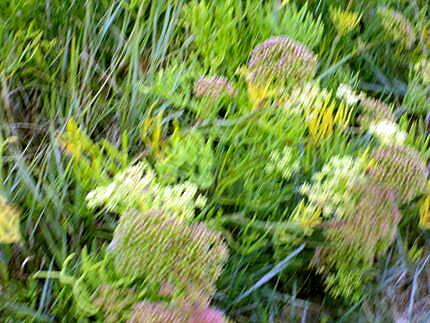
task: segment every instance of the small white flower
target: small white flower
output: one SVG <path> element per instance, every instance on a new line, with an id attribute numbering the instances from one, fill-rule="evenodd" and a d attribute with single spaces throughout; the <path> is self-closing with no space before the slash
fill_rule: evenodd
<path id="1" fill-rule="evenodd" d="M 269 159 L 265 167 L 266 174 L 267 173 L 277 172 L 281 174 L 283 179 L 289 180 L 295 172 L 296 173 L 300 168 L 300 164 L 299 161 L 295 159 L 294 153 L 292 147 L 286 146 L 281 152 L 275 151 L 271 152 Z"/>
<path id="2" fill-rule="evenodd" d="M 401 145 L 405 142 L 407 135 L 404 131 L 400 130 L 399 126 L 395 123 L 391 121 L 387 120 L 383 120 L 376 123 L 372 123 L 369 128 L 369 132 L 379 139 L 382 144 L 397 144 Z"/>
<path id="3" fill-rule="evenodd" d="M 360 98 L 360 96 L 356 94 L 350 86 L 345 84 L 341 84 L 338 88 L 336 93 L 336 97 L 340 98 L 338 99 L 342 99 L 349 105 L 354 105 L 359 102 Z"/>
<path id="4" fill-rule="evenodd" d="M 204 206 L 205 202 L 204 196 L 196 196 L 199 187 L 189 181 L 181 184 L 163 186 L 158 183 L 154 172 L 145 164 L 138 164 L 129 167 L 115 176 L 113 180 L 109 185 L 98 187 L 89 193 L 86 198 L 88 206 L 92 208 L 103 206 L 108 210 L 121 212 L 128 209 L 138 208 L 143 212 L 151 208 L 158 209 L 168 212 L 174 217 L 184 219 L 193 217 L 195 208 Z"/>
<path id="5" fill-rule="evenodd" d="M 334 216 L 341 218 L 344 216 L 347 203 L 352 199 L 351 187 L 360 181 L 363 167 L 361 161 L 348 156 L 333 156 L 323 167 L 319 172 L 313 174 L 311 183 L 304 183 L 300 188 L 300 193 L 307 196 L 310 205 L 316 208 L 321 208 L 323 217 L 328 218 Z"/>

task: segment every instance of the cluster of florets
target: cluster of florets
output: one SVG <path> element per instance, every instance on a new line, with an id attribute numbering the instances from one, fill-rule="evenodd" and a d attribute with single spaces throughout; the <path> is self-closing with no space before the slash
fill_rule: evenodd
<path id="1" fill-rule="evenodd" d="M 222 77 L 218 76 L 214 76 L 210 77 L 203 77 L 197 80 L 195 83 L 193 92 L 196 97 L 206 97 L 212 100 L 215 100 L 223 96 L 228 96 L 232 97 L 236 95 L 236 91 L 234 87 L 230 81 Z"/>
<path id="2" fill-rule="evenodd" d="M 138 209 L 141 211 L 145 211 L 149 209 L 160 209 L 166 211 L 172 216 L 184 219 L 188 219 L 192 217 L 196 208 L 200 208 L 204 206 L 206 202 L 205 197 L 198 194 L 198 186 L 190 182 L 163 186 L 157 182 L 155 173 L 150 167 L 145 164 L 138 164 L 129 167 L 115 176 L 112 182 L 105 186 L 98 187 L 87 195 L 87 200 L 89 207 L 93 208 L 103 206 L 108 210 L 120 213 L 130 209 Z"/>
<path id="3" fill-rule="evenodd" d="M 358 183 L 354 189 L 355 199 L 347 206 L 343 219 L 334 219 L 323 225 L 325 229 L 328 242 L 327 246 L 319 248 L 314 257 L 313 262 L 319 272 L 327 275 L 326 284 L 333 296 L 341 296 L 357 300 L 362 295 L 364 284 L 372 277 L 370 273 L 373 265 L 374 259 L 384 253 L 387 247 L 392 243 L 401 215 L 396 202 L 396 196 L 392 191 L 364 183 Z"/>
<path id="4" fill-rule="evenodd" d="M 338 218 L 343 218 L 345 214 L 347 205 L 353 198 L 351 191 L 353 186 L 361 180 L 363 167 L 360 161 L 348 156 L 341 157 L 335 156 L 317 173 L 313 175 L 311 184 L 306 183 L 301 186 L 300 190 L 302 194 L 306 195 L 309 201 L 310 205 L 317 209 L 321 209 L 324 217 L 329 218 L 335 216 Z"/>
<path id="5" fill-rule="evenodd" d="M 369 128 L 369 132 L 375 136 L 379 140 L 381 144 L 386 145 L 403 145 L 407 137 L 407 133 L 401 130 L 398 124 L 392 121 L 386 120 L 381 120 L 383 121 L 374 122 L 370 124 Z"/>
<path id="6" fill-rule="evenodd" d="M 330 18 L 339 35 L 343 36 L 349 33 L 355 29 L 360 21 L 361 15 L 358 13 L 346 10 L 343 10 L 339 8 L 330 8 Z"/>
<path id="7" fill-rule="evenodd" d="M 174 306 L 159 302 L 159 303 L 142 302 L 136 305 L 128 322 L 131 323 L 228 323 L 221 311 L 215 308 L 204 306 L 200 306 L 185 304 Z"/>
<path id="8" fill-rule="evenodd" d="M 308 82 L 303 85 L 294 87 L 286 99 L 284 105 L 287 110 L 296 113 L 307 113 L 315 107 L 321 106 L 326 107 L 328 102 L 332 101 L 332 97 L 330 93 L 325 88 L 321 88 L 318 83 Z"/>
<path id="9" fill-rule="evenodd" d="M 423 191 L 426 182 L 427 172 L 423 161 L 415 150 L 402 146 L 387 146 L 377 149 L 373 155 L 373 164 L 365 170 L 363 162 L 347 156 L 342 158 L 334 157 L 324 166 L 322 170 L 313 176 L 312 183 L 303 185 L 300 191 L 308 197 L 308 206 L 315 210 L 321 210 L 323 215 L 328 221 L 318 225 L 323 228 L 327 238 L 327 246 L 322 247 L 316 252 L 313 262 L 318 271 L 326 275 L 326 284 L 333 296 L 339 296 L 356 299 L 362 295 L 364 283 L 370 279 L 374 260 L 383 254 L 391 244 L 401 218 L 399 203 L 410 200 Z"/>
<path id="10" fill-rule="evenodd" d="M 345 84 L 340 84 L 336 91 L 336 95 L 339 99 L 343 99 L 348 105 L 353 105 L 357 104 L 360 100 L 360 95 L 355 92 L 349 85 Z"/>
<path id="11" fill-rule="evenodd" d="M 294 82 L 300 81 L 301 82 L 308 80 L 312 77 L 315 71 L 317 63 L 317 59 L 313 52 L 304 45 L 286 36 L 279 36 L 270 38 L 254 48 L 249 58 L 248 67 L 250 72 L 249 81 L 258 84 L 269 84 L 275 81 L 279 81 L 283 82 L 287 81 Z"/>
<path id="12" fill-rule="evenodd" d="M 374 258 L 380 250 L 384 250 L 392 241 L 400 219 L 400 212 L 397 205 L 395 192 L 372 185 L 363 185 L 357 191 L 356 187 L 357 202 L 350 206 L 344 220 L 333 220 L 328 225 L 328 235 L 330 240 L 337 240 L 336 248 L 334 248 L 333 253 L 344 252 L 357 253 L 363 256 L 367 255 L 368 261 L 372 262 Z"/>
<path id="13" fill-rule="evenodd" d="M 216 290 L 215 284 L 222 270 L 228 256 L 227 246 L 219 233 L 211 230 L 203 223 L 192 223 L 195 209 L 205 204 L 205 198 L 197 194 L 199 188 L 194 184 L 187 182 L 181 184 L 163 185 L 158 182 L 156 174 L 148 165 L 141 163 L 127 168 L 115 176 L 110 184 L 97 188 L 86 197 L 90 207 L 104 206 L 109 210 L 118 212 L 121 216 L 108 249 L 116 274 L 127 280 L 142 282 L 149 290 L 158 290 L 158 294 L 174 302 L 185 302 L 207 306 Z M 117 319 L 114 308 L 118 309 L 117 313 L 124 313 L 140 299 L 134 294 L 129 295 L 128 290 L 114 288 L 108 289 L 99 289 L 99 296 L 93 301 L 105 314 L 106 318 Z M 174 322 L 182 322 L 173 315 Z M 167 318 L 161 317 L 162 322 L 168 322 Z"/>
<path id="14" fill-rule="evenodd" d="M 207 304 L 215 291 L 215 283 L 221 272 L 228 255 L 227 248 L 220 234 L 207 228 L 205 224 L 190 224 L 159 211 L 151 211 L 144 213 L 131 211 L 122 215 L 109 248 L 114 258 L 115 267 L 118 273 L 130 277 L 144 279 L 150 286 L 170 286 L 169 296 L 173 298 L 185 298 L 201 304 Z"/>
<path id="15" fill-rule="evenodd" d="M 297 158 L 293 148 L 287 146 L 281 151 L 274 151 L 270 153 L 269 159 L 265 167 L 265 171 L 269 173 L 273 173 L 274 172 L 280 174 L 283 179 L 288 180 L 300 169 L 300 164 Z"/>
<path id="16" fill-rule="evenodd" d="M 93 304 L 99 308 L 103 313 L 104 318 L 105 322 L 112 323 L 123 321 L 127 316 L 129 312 L 137 301 L 138 299 L 138 293 L 134 289 L 128 288 L 122 288 L 111 285 L 100 285 L 97 289 L 94 295 L 93 300 Z"/>
<path id="17" fill-rule="evenodd" d="M 358 299 L 362 294 L 364 284 L 372 277 L 370 273 L 375 259 L 383 254 L 392 243 L 401 218 L 399 204 L 409 202 L 425 190 L 428 173 L 425 163 L 418 151 L 406 146 L 388 144 L 375 150 L 372 155 L 372 161 L 365 171 L 360 167 L 353 167 L 352 161 L 347 159 L 330 161 L 321 172 L 316 174 L 313 184 L 302 187 L 302 192 L 308 196 L 310 205 L 316 205 L 322 209 L 325 216 L 332 214 L 330 221 L 322 224 L 326 234 L 328 245 L 320 249 L 315 255 L 313 263 L 318 267 L 318 271 L 327 275 L 326 285 L 334 296 L 341 296 Z M 353 283 L 350 277 L 355 277 Z"/>
<path id="18" fill-rule="evenodd" d="M 395 122 L 395 117 L 390 107 L 381 101 L 376 99 L 367 97 L 365 94 L 361 93 L 360 96 L 360 104 L 362 108 L 362 112 L 359 119 L 361 126 L 368 127 L 372 123 L 381 121 L 385 120 L 389 122 Z"/>
<path id="19" fill-rule="evenodd" d="M 407 18 L 403 16 L 400 12 L 386 7 L 380 7 L 377 11 L 378 16 L 386 34 L 390 36 L 393 40 L 398 42 L 407 49 L 411 48 L 415 42 L 416 36 L 413 25 L 409 22 Z"/>
<path id="20" fill-rule="evenodd" d="M 338 88 L 336 94 L 337 97 L 345 101 L 349 105 L 354 105 L 359 104 L 361 108 L 361 112 L 359 117 L 359 121 L 362 127 L 367 128 L 371 124 L 373 124 L 384 121 L 385 122 L 395 122 L 395 117 L 390 106 L 387 105 L 380 100 L 368 97 L 364 92 L 356 93 L 350 86 L 345 84 L 341 84 Z"/>
<path id="21" fill-rule="evenodd" d="M 417 151 L 406 146 L 392 145 L 391 146 L 381 147 L 375 150 L 373 154 L 373 162 L 368 171 L 368 175 L 371 181 L 376 184 L 391 190 L 396 193 L 401 202 L 409 202 L 425 190 L 428 173 L 425 162 Z"/>

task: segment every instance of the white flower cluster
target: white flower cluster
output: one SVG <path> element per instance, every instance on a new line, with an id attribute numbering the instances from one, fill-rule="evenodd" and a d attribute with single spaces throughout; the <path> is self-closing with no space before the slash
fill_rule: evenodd
<path id="1" fill-rule="evenodd" d="M 407 133 L 400 129 L 397 123 L 387 120 L 383 120 L 378 122 L 370 124 L 369 128 L 369 132 L 373 135 L 384 145 L 403 145 L 407 137 Z"/>
<path id="2" fill-rule="evenodd" d="M 197 195 L 198 187 L 194 183 L 188 182 L 175 185 L 171 185 L 163 187 L 156 185 L 156 190 L 152 191 L 153 201 L 152 207 L 158 209 L 165 210 L 171 214 L 176 215 L 176 218 L 188 219 L 193 217 L 195 208 L 203 208 L 206 204 L 206 198 L 202 195 Z"/>
<path id="3" fill-rule="evenodd" d="M 338 88 L 336 93 L 336 97 L 340 99 L 342 99 L 349 105 L 353 105 L 357 104 L 360 100 L 361 99 L 361 95 L 360 94 L 356 94 L 350 86 L 346 84 L 340 84 Z"/>
<path id="4" fill-rule="evenodd" d="M 129 167 L 122 172 L 116 175 L 113 180 L 109 185 L 98 187 L 87 195 L 86 199 L 89 207 L 92 208 L 104 206 L 107 210 L 121 213 L 126 210 L 131 209 L 137 209 L 143 212 L 150 209 L 156 209 L 165 211 L 177 218 L 182 219 L 187 219 L 193 217 L 195 208 L 202 208 L 206 203 L 206 198 L 201 195 L 197 195 L 198 187 L 189 181 L 181 184 L 163 186 L 158 183 L 154 172 L 147 164 L 139 164 Z"/>
<path id="5" fill-rule="evenodd" d="M 269 161 L 266 165 L 265 170 L 268 173 L 276 172 L 280 173 L 283 179 L 287 180 L 291 178 L 293 174 L 297 172 L 300 168 L 300 162 L 295 158 L 294 153 L 292 147 L 287 146 L 281 151 L 283 152 L 275 151 L 271 152 Z"/>
<path id="6" fill-rule="evenodd" d="M 352 200 L 351 189 L 362 176 L 362 162 L 349 156 L 342 157 L 334 156 L 319 172 L 313 175 L 312 179 L 312 183 L 306 183 L 301 186 L 300 192 L 308 197 L 309 202 L 311 206 L 322 210 L 322 215 L 327 218 L 334 215 L 340 218 L 344 217 L 346 204 Z"/>
<path id="7" fill-rule="evenodd" d="M 325 89 L 320 87 L 317 83 L 310 82 L 303 85 L 305 86 L 295 88 L 291 94 L 285 102 L 285 106 L 288 111 L 297 112 L 302 112 L 304 108 L 312 106 L 320 106 L 324 105 L 331 100 L 331 96 L 329 92 Z"/>
<path id="8" fill-rule="evenodd" d="M 155 174 L 149 168 L 142 164 L 139 164 L 128 168 L 116 175 L 111 183 L 105 186 L 98 187 L 89 193 L 86 198 L 88 206 L 92 208 L 103 206 L 108 210 L 111 211 L 117 210 L 120 206 L 126 206 L 135 207 L 141 197 L 147 194 L 148 190 L 155 178 Z"/>

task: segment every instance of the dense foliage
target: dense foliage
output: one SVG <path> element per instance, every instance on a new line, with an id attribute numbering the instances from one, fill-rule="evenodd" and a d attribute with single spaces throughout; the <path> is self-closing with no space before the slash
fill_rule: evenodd
<path id="1" fill-rule="evenodd" d="M 427 1 L 377 0 L 216 0 L 108 0 L 64 1 L 16 0 L 0 2 L 0 316 L 4 322 L 285 322 L 362 322 L 425 322 L 430 320 L 430 6 Z"/>

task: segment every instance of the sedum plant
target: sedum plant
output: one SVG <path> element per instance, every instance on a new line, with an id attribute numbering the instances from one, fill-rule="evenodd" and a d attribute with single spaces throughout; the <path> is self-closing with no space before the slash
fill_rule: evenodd
<path id="1" fill-rule="evenodd" d="M 405 142 L 407 137 L 407 133 L 401 130 L 397 124 L 391 121 L 387 120 L 382 120 L 382 121 L 371 123 L 369 127 L 369 132 L 378 138 L 378 139 L 382 145 L 403 145 Z"/>
<path id="2" fill-rule="evenodd" d="M 364 288 L 374 277 L 374 261 L 385 253 L 393 240 L 401 215 L 396 202 L 396 195 L 392 191 L 364 183 L 357 183 L 353 190 L 355 195 L 353 200 L 349 201 L 343 217 L 331 220 L 325 225 L 328 243 L 327 247 L 318 248 L 313 260 L 317 267 L 317 271 L 326 275 L 326 286 L 334 297 L 343 297 L 357 302 L 364 294 Z"/>
<path id="3" fill-rule="evenodd" d="M 364 287 L 375 278 L 374 263 L 378 258 L 383 257 L 393 240 L 401 219 L 399 205 L 410 201 L 424 191 L 428 173 L 425 165 L 418 152 L 399 143 L 394 145 L 381 146 L 374 151 L 371 157 L 370 165 L 364 170 L 365 165 L 353 167 L 350 160 L 346 159 L 340 165 L 335 159 L 331 175 L 328 166 L 314 177 L 320 181 L 311 185 L 305 184 L 302 188 L 302 192 L 308 195 L 310 206 L 322 208 L 324 216 L 331 215 L 328 221 L 320 224 L 326 233 L 327 247 L 318 247 L 312 262 L 318 271 L 326 276 L 326 285 L 330 293 L 335 297 L 342 297 L 357 302 L 365 293 Z M 344 168 L 344 181 L 339 176 L 339 172 Z"/>
<path id="4" fill-rule="evenodd" d="M 380 100 L 368 97 L 364 93 L 360 93 L 360 99 L 361 113 L 359 117 L 359 120 L 361 127 L 367 129 L 371 123 L 377 122 L 381 121 L 386 120 L 393 123 L 396 119 L 392 111 L 392 107 L 389 106 Z"/>
<path id="5" fill-rule="evenodd" d="M 112 323 L 127 319 L 134 306 L 138 301 L 139 298 L 136 291 L 132 288 L 118 287 L 108 284 L 104 284 L 97 287 L 96 291 L 93 297 L 92 303 L 103 313 L 102 315 L 105 322 Z"/>
<path id="6" fill-rule="evenodd" d="M 227 322 L 223 310 L 239 322 L 356 321 L 425 320 L 428 315 L 427 269 L 429 262 L 429 193 L 428 188 L 430 128 L 429 95 L 429 7 L 426 1 L 368 0 L 209 1 L 205 0 L 138 1 L 44 1 L 29 0 L 0 2 L 0 138 L 15 138 L 0 147 L 0 188 L 10 200 L 0 200 L 0 279 L 0 315 L 4 321 L 189 322 Z M 392 315 L 374 314 L 383 291 L 393 293 L 380 299 Z M 19 222 L 19 213 L 17 206 L 26 216 Z"/>
<path id="7" fill-rule="evenodd" d="M 274 151 L 270 153 L 269 159 L 265 168 L 266 173 L 275 173 L 279 172 L 284 180 L 289 180 L 294 174 L 300 170 L 300 164 L 298 160 L 295 156 L 294 150 L 290 146 L 285 146 L 282 151 Z"/>
<path id="8" fill-rule="evenodd" d="M 393 40 L 397 42 L 406 49 L 410 49 L 414 44 L 416 40 L 416 34 L 413 25 L 409 22 L 407 18 L 405 17 L 399 12 L 387 7 L 381 7 L 377 9 L 377 14 L 379 18 L 384 30 Z"/>
<path id="9" fill-rule="evenodd" d="M 344 36 L 352 32 L 356 28 L 360 21 L 361 15 L 355 12 L 350 11 L 346 10 L 342 10 L 341 8 L 335 8 L 331 7 L 329 11 L 331 20 L 337 32 L 340 36 Z"/>
<path id="10" fill-rule="evenodd" d="M 372 156 L 373 162 L 368 172 L 371 181 L 386 188 L 394 191 L 397 195 L 401 203 L 405 203 L 409 202 L 420 194 L 424 192 L 426 187 L 426 180 L 428 175 L 428 171 L 424 161 L 418 152 L 413 149 L 406 146 L 392 146 L 382 147 L 375 150 Z"/>
<path id="11" fill-rule="evenodd" d="M 249 74 L 248 81 L 260 87 L 273 85 L 277 88 L 294 85 L 298 82 L 304 82 L 310 79 L 316 71 L 317 59 L 313 52 L 309 50 L 306 46 L 288 37 L 277 36 L 267 40 L 255 47 L 251 53 L 248 63 Z"/>
<path id="12" fill-rule="evenodd" d="M 226 79 L 222 77 L 213 76 L 211 77 L 202 77 L 198 79 L 195 83 L 193 91 L 194 95 L 198 97 L 206 97 L 212 100 L 215 100 L 223 96 L 235 96 L 235 90 L 232 84 Z"/>
<path id="13" fill-rule="evenodd" d="M 115 176 L 110 184 L 98 187 L 90 192 L 86 197 L 89 208 L 92 208 L 104 206 L 107 210 L 119 213 L 135 208 L 143 212 L 153 208 L 163 210 L 168 212 L 173 216 L 180 219 L 191 219 L 194 215 L 194 209 L 205 206 L 206 200 L 202 195 L 198 195 L 198 188 L 195 184 L 188 182 L 172 185 L 161 185 L 156 179 L 156 173 L 146 164 L 141 163 L 129 167 Z"/>
<path id="14" fill-rule="evenodd" d="M 183 13 L 183 18 L 182 22 L 186 29 L 188 29 L 193 36 L 193 48 L 203 61 L 204 66 L 214 70 L 222 68 L 226 69 L 231 73 L 237 67 L 238 59 L 241 55 L 240 48 L 244 41 L 240 36 L 239 30 L 240 26 L 240 20 L 238 19 L 241 9 L 241 4 L 233 0 L 228 0 L 218 4 L 213 3 L 209 1 L 199 1 L 193 0 L 186 4 Z"/>
<path id="15" fill-rule="evenodd" d="M 307 126 L 309 143 L 315 145 L 339 132 L 344 131 L 351 122 L 354 108 L 348 106 L 342 102 L 338 103 L 330 92 L 327 89 L 321 88 L 318 84 L 308 83 L 302 86 L 295 88 L 285 101 L 285 109 L 290 109 L 296 113 L 302 114 L 305 120 Z"/>
<path id="16" fill-rule="evenodd" d="M 380 122 L 388 122 L 393 123 L 397 120 L 392 110 L 392 106 L 387 105 L 383 101 L 370 97 L 363 92 L 357 93 L 348 85 L 342 83 L 337 89 L 336 93 L 336 97 L 343 100 L 349 106 L 359 106 L 360 110 L 358 118 L 360 125 L 363 129 L 368 129 L 372 125 L 376 124 Z"/>
<path id="17" fill-rule="evenodd" d="M 115 269 L 122 275 L 144 280 L 148 286 L 156 286 L 160 287 L 164 284 L 170 285 L 169 296 L 173 298 L 181 298 L 201 304 L 207 304 L 213 296 L 215 289 L 215 283 L 221 273 L 228 254 L 227 249 L 219 233 L 209 230 L 203 223 L 190 225 L 185 222 L 161 211 L 151 210 L 144 213 L 130 211 L 122 215 L 114 234 L 109 250 L 114 259 Z"/>
<path id="18" fill-rule="evenodd" d="M 339 157 L 335 156 L 325 164 L 321 170 L 313 175 L 310 183 L 306 183 L 301 186 L 300 190 L 302 194 L 306 195 L 309 201 L 309 205 L 315 209 L 320 209 L 324 218 L 334 218 L 342 219 L 347 211 L 348 205 L 354 197 L 353 192 L 353 187 L 359 182 L 363 180 L 363 170 L 364 166 L 362 161 L 355 159 L 350 156 Z"/>
<path id="19" fill-rule="evenodd" d="M 214 308 L 189 305 L 185 304 L 174 307 L 161 303 L 155 303 L 143 302 L 136 305 L 134 309 L 131 317 L 128 322 L 131 323 L 228 323 L 222 312 Z"/>
<path id="20" fill-rule="evenodd" d="M 157 160 L 155 168 L 161 181 L 169 184 L 173 184 L 179 182 L 188 181 L 201 189 L 207 189 L 213 184 L 215 177 L 215 171 L 216 161 L 213 149 L 213 139 L 207 140 L 200 131 L 196 130 L 189 133 L 182 133 L 178 131 L 170 138 Z"/>
<path id="21" fill-rule="evenodd" d="M 21 241 L 20 224 L 20 212 L 13 206 L 6 202 L 6 201 L 0 194 L 0 243 L 6 244 L 17 243 Z"/>

